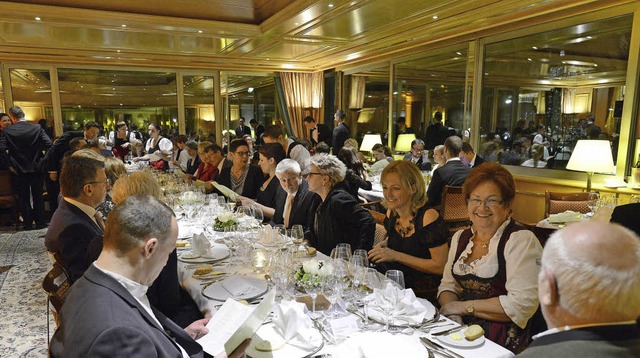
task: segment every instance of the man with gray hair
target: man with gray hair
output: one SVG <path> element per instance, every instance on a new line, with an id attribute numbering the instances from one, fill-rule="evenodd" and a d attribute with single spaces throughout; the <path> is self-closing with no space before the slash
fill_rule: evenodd
<path id="1" fill-rule="evenodd" d="M 8 167 L 12 174 L 15 193 L 17 194 L 25 230 L 31 230 L 34 221 L 38 229 L 46 227 L 44 215 L 43 190 L 44 180 L 42 165 L 43 151 L 51 147 L 52 142 L 40 125 L 27 122 L 24 111 L 19 107 L 10 107 L 9 114 L 15 124 L 5 129 L 0 138 L 0 159 L 4 167 Z"/>
<path id="2" fill-rule="evenodd" d="M 178 234 L 178 226 L 173 212 L 168 206 L 152 196 L 131 196 L 116 206 L 109 216 L 106 225 L 103 249 L 99 257 L 72 287 L 60 314 L 61 323 L 50 342 L 50 357 L 104 357 L 108 356 L 129 357 L 203 357 L 202 347 L 194 341 L 208 332 L 207 326 L 208 318 L 195 321 L 184 330 L 150 305 L 145 291 L 158 276 L 175 247 Z M 251 340 L 246 340 L 229 357 L 241 356 Z"/>
<path id="3" fill-rule="evenodd" d="M 305 230 L 310 226 L 309 222 L 321 200 L 318 195 L 308 190 L 308 184 L 306 180 L 302 178 L 300 165 L 294 159 L 284 159 L 277 165 L 275 174 L 280 182 L 281 186 L 276 193 L 276 199 L 275 212 L 271 222 L 272 225 L 283 224 L 288 228 L 297 224 L 302 225 Z"/>
<path id="4" fill-rule="evenodd" d="M 446 160 L 445 164 L 434 171 L 432 178 L 427 190 L 428 203 L 434 206 L 440 205 L 442 198 L 442 194 L 445 186 L 462 186 L 469 174 L 471 168 L 463 163 L 459 157 L 463 144 L 462 139 L 456 136 L 451 136 L 444 141 L 444 155 Z"/>
<path id="5" fill-rule="evenodd" d="M 425 152 L 425 143 L 420 139 L 414 139 L 411 144 L 411 151 L 404 156 L 403 160 L 408 160 L 417 165 L 420 171 L 430 171 L 432 165 Z"/>
<path id="6" fill-rule="evenodd" d="M 533 337 L 535 341 L 518 357 L 640 357 L 640 331 L 636 321 L 640 314 L 640 238 L 628 229 L 615 224 L 592 221 L 569 226 L 553 234 L 547 242 L 543 251 L 538 281 L 538 293 L 542 312 L 549 329 Z"/>

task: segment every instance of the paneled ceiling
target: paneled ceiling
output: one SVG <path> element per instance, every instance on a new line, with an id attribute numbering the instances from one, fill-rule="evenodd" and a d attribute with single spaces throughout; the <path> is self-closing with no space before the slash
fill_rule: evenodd
<path id="1" fill-rule="evenodd" d="M 311 71 L 354 66 L 381 61 L 438 42 L 475 37 L 540 23 L 634 1 L 630 0 L 413 0 L 203 0 L 24 0 L 0 2 L 0 61 L 50 63 L 74 65 L 201 69 L 218 69 L 232 71 Z"/>

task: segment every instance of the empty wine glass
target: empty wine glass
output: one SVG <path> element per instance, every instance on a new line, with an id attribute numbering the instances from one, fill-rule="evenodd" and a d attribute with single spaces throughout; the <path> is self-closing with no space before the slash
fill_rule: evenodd
<path id="1" fill-rule="evenodd" d="M 403 290 L 405 289 L 405 284 L 403 272 L 399 270 L 387 270 L 385 274 L 386 279 L 387 279 L 393 282 L 400 288 Z"/>
<path id="2" fill-rule="evenodd" d="M 388 299 L 395 302 L 394 307 L 401 301 L 404 296 L 405 283 L 404 279 L 403 272 L 399 270 L 388 270 L 385 274 L 386 280 L 394 287 L 385 287 L 385 295 L 391 296 Z M 391 333 L 397 333 L 401 330 L 396 326 L 391 327 L 387 324 L 387 331 Z M 395 318 L 393 314 L 390 314 L 389 320 L 391 321 Z"/>
<path id="3" fill-rule="evenodd" d="M 359 256 L 363 257 L 364 265 L 365 267 L 369 267 L 368 253 L 367 250 L 362 249 L 358 249 L 353 252 L 353 256 Z"/>
<path id="4" fill-rule="evenodd" d="M 253 209 L 253 215 L 256 220 L 257 220 L 259 226 L 264 220 L 264 215 L 263 211 L 259 208 L 254 206 Z"/>
<path id="5" fill-rule="evenodd" d="M 345 251 L 347 256 L 346 260 L 347 262 L 352 255 L 352 252 L 351 245 L 348 243 L 340 243 L 336 245 L 336 248 L 341 248 Z"/>
<path id="6" fill-rule="evenodd" d="M 339 246 L 342 244 L 340 244 L 333 249 L 332 250 L 330 256 L 333 259 L 339 259 L 345 261 L 343 262 L 348 262 L 351 255 L 350 254 L 350 248 L 348 248 L 344 246 Z"/>
<path id="7" fill-rule="evenodd" d="M 378 272 L 375 268 L 366 268 L 363 274 L 362 281 L 360 285 L 356 291 L 357 295 L 362 298 L 363 307 L 363 311 L 365 319 L 365 323 L 369 322 L 369 318 L 368 311 L 369 300 L 364 299 L 367 295 L 374 292 L 374 290 L 379 290 L 381 286 L 380 274 Z M 371 324 L 364 324 L 364 330 L 376 330 L 380 327 L 375 327 Z"/>
<path id="8" fill-rule="evenodd" d="M 324 297 L 329 301 L 331 305 L 329 310 L 325 314 L 330 318 L 335 318 L 337 315 L 337 310 L 335 306 L 339 297 L 340 297 L 339 282 L 342 278 L 333 272 L 323 277 L 322 283 L 322 289 Z"/>
<path id="9" fill-rule="evenodd" d="M 311 297 L 312 301 L 312 312 L 315 317 L 316 310 L 316 300 L 319 293 L 322 289 L 321 282 L 316 278 L 311 277 L 308 281 L 303 281 L 303 286 L 307 294 Z"/>

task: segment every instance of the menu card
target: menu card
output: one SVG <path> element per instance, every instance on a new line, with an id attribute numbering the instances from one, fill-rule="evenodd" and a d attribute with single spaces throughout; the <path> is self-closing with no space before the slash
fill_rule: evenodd
<path id="1" fill-rule="evenodd" d="M 214 356 L 218 355 L 224 351 L 229 355 L 246 339 L 251 337 L 262 324 L 273 310 L 275 302 L 275 291 L 273 289 L 266 294 L 261 302 L 255 306 L 246 305 L 229 298 L 211 319 L 207 325 L 210 332 L 196 341 L 202 346 L 204 351 Z"/>

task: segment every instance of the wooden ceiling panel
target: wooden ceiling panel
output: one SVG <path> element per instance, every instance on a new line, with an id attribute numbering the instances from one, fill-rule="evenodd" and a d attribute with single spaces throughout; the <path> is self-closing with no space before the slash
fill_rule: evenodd
<path id="1" fill-rule="evenodd" d="M 263 58 L 267 58 L 286 61 L 290 59 L 294 59 L 296 60 L 306 55 L 311 55 L 320 51 L 328 46 L 321 44 L 288 43 L 281 42 L 261 52 L 252 54 L 257 57 Z"/>

